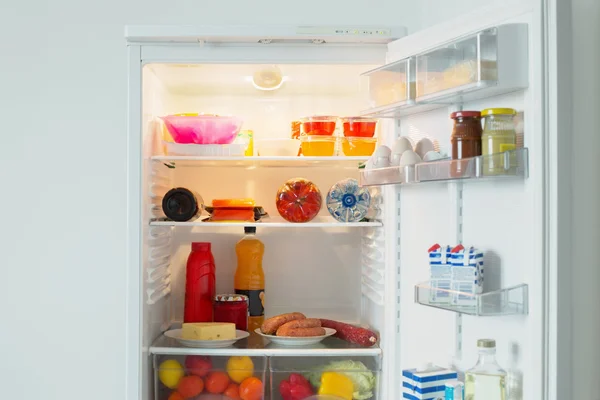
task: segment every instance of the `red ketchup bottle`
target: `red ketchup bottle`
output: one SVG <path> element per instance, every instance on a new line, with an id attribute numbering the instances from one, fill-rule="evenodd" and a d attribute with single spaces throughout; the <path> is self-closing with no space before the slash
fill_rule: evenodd
<path id="1" fill-rule="evenodd" d="M 213 322 L 213 304 L 216 292 L 216 288 L 215 267 L 214 258 L 211 252 L 211 243 L 207 242 L 193 242 L 191 246 L 192 250 L 187 260 L 186 273 L 184 316 L 184 323 L 203 322 Z"/>

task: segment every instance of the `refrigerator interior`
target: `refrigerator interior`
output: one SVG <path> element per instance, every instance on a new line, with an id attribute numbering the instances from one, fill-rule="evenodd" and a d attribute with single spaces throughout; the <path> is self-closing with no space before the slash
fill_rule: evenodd
<path id="1" fill-rule="evenodd" d="M 333 184 L 344 178 L 358 178 L 357 161 L 344 161 L 343 157 L 314 165 L 249 162 L 241 163 L 224 161 L 176 163 L 176 168 L 168 168 L 163 160 L 151 160 L 152 156 L 164 156 L 162 141 L 162 124 L 157 117 L 179 112 L 197 112 L 240 116 L 244 121 L 242 128 L 253 130 L 255 151 L 259 140 L 266 138 L 290 138 L 291 121 L 310 115 L 353 116 L 368 108 L 363 72 L 379 67 L 384 62 L 385 46 L 382 46 L 381 57 L 369 64 L 278 64 L 286 81 L 278 91 L 258 91 L 252 84 L 252 73 L 268 65 L 256 64 L 147 64 L 143 70 L 143 146 L 144 150 L 143 197 L 143 308 L 143 346 L 148 348 L 170 327 L 182 322 L 185 286 L 185 265 L 192 241 L 211 241 L 216 268 L 216 293 L 233 293 L 233 278 L 236 267 L 235 245 L 244 235 L 243 226 L 150 226 L 149 221 L 158 216 L 162 197 L 172 187 L 185 187 L 198 192 L 209 206 L 212 199 L 251 197 L 268 212 L 271 222 L 285 222 L 279 215 L 275 206 L 275 196 L 279 187 L 288 179 L 299 177 L 307 178 L 316 184 L 324 197 Z M 385 289 L 383 211 L 378 212 L 377 222 L 365 227 L 336 224 L 324 205 L 313 222 L 336 225 L 312 228 L 305 224 L 285 224 L 285 228 L 271 228 L 268 223 L 257 226 L 257 236 L 265 245 L 263 268 L 265 272 L 265 317 L 295 311 L 317 318 L 325 318 L 368 326 L 382 335 L 380 346 L 385 347 L 384 329 L 391 329 L 396 320 L 385 320 L 384 305 Z M 152 399 L 153 374 L 151 357 L 143 356 L 145 399 Z M 378 123 L 376 136 L 382 140 L 387 129 L 394 129 L 393 122 Z M 379 270 L 365 278 L 363 265 L 371 263 Z M 381 190 L 373 189 L 374 201 L 381 201 Z M 374 365 L 379 365 L 378 356 L 372 357 Z M 371 353 L 381 354 L 377 346 Z"/>

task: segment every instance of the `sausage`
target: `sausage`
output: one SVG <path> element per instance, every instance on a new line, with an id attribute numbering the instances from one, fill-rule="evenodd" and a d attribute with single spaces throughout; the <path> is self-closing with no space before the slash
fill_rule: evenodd
<path id="1" fill-rule="evenodd" d="M 278 336 L 293 337 L 303 337 L 322 336 L 326 334 L 325 328 L 319 327 L 311 327 L 309 328 L 290 328 L 285 331 L 286 335 L 280 335 L 278 330 Z"/>
<path id="2" fill-rule="evenodd" d="M 261 332 L 265 334 L 274 334 L 280 326 L 288 322 L 302 319 L 306 319 L 306 315 L 296 312 L 285 314 L 278 315 L 267 319 L 263 323 L 261 327 Z"/>
<path id="3" fill-rule="evenodd" d="M 276 336 L 294 336 L 288 333 L 292 331 L 292 330 L 302 328 L 314 328 L 321 327 L 321 322 L 319 319 L 310 318 L 306 319 L 303 319 L 291 321 L 284 324 L 279 327 L 276 332 Z"/>
<path id="4" fill-rule="evenodd" d="M 336 321 L 325 319 L 321 319 L 321 325 L 326 328 L 331 328 L 336 330 L 336 334 L 334 336 L 350 343 L 356 344 L 365 347 L 370 347 L 377 343 L 377 337 L 375 333 L 367 329 Z"/>

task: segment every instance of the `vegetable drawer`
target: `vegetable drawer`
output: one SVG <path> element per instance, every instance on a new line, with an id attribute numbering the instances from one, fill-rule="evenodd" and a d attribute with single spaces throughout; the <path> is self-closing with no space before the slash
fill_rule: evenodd
<path id="1" fill-rule="evenodd" d="M 266 357 L 256 356 L 204 356 L 190 355 L 186 356 L 174 355 L 154 355 L 155 400 L 182 400 L 186 399 L 203 400 L 210 400 L 217 399 L 221 400 L 234 399 L 260 400 L 268 398 L 264 391 L 267 386 L 265 381 L 267 361 Z"/>
<path id="2" fill-rule="evenodd" d="M 316 394 L 336 396 L 331 398 L 351 400 L 378 400 L 380 361 L 380 356 L 356 356 L 346 357 L 312 356 L 310 357 L 270 357 L 270 364 L 271 400 L 302 400 Z"/>

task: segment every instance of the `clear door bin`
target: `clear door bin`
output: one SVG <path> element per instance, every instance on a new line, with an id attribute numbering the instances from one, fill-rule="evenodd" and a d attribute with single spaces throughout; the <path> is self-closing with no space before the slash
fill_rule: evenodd
<path id="1" fill-rule="evenodd" d="M 184 355 L 154 355 L 155 400 L 191 399 L 198 400 L 219 398 L 226 399 L 239 397 L 226 397 L 230 393 L 235 393 L 236 389 L 245 391 L 252 398 L 268 398 L 267 392 L 268 384 L 265 379 L 266 375 L 267 358 L 258 356 L 246 357 Z"/>
<path id="2" fill-rule="evenodd" d="M 287 383 L 302 381 L 298 376 L 304 377 L 310 385 L 309 389 L 314 394 L 320 394 L 334 395 L 337 390 L 343 391 L 345 383 L 351 382 L 354 399 L 378 400 L 380 366 L 381 362 L 380 356 L 358 356 L 346 357 L 312 356 L 310 357 L 270 357 L 270 364 L 271 400 L 284 400 L 281 390 L 285 390 Z M 327 372 L 331 372 L 335 374 L 323 375 Z"/>
<path id="3" fill-rule="evenodd" d="M 509 24 L 488 29 L 441 46 L 416 57 L 416 101 L 424 103 L 450 103 L 474 100 L 481 97 L 504 93 L 528 87 L 528 68 L 527 57 L 528 47 L 527 24 Z M 490 88 L 490 93 L 468 94 L 483 88 Z"/>
<path id="4" fill-rule="evenodd" d="M 365 73 L 362 75 L 368 77 L 368 85 L 369 91 L 370 107 L 375 108 L 393 106 L 411 105 L 414 101 L 415 95 L 415 89 L 414 58 L 407 59 L 395 62 Z"/>
<path id="5" fill-rule="evenodd" d="M 428 281 L 415 286 L 415 302 L 423 305 L 455 312 L 478 316 L 494 316 L 528 314 L 528 284 L 522 284 L 498 290 L 487 292 L 480 294 L 469 293 L 453 290 L 442 289 L 432 286 Z M 448 300 L 444 302 L 436 301 L 434 299 L 443 297 Z"/>

